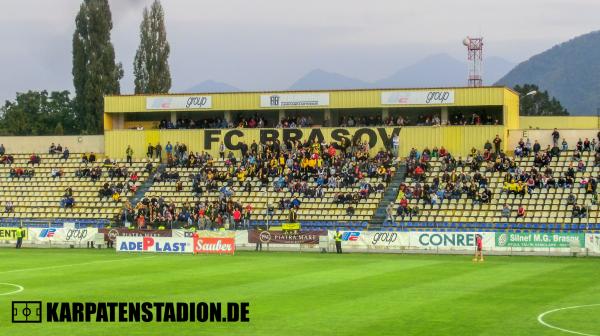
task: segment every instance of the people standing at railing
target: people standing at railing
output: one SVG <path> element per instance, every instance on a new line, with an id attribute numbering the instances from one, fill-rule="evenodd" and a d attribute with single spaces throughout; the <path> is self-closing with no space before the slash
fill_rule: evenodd
<path id="1" fill-rule="evenodd" d="M 158 161 L 162 161 L 162 146 L 158 142 L 157 145 L 155 147 L 156 157 L 160 160 Z"/>
<path id="2" fill-rule="evenodd" d="M 128 145 L 127 149 L 126 150 L 126 154 L 127 162 L 131 167 L 132 163 L 133 149 Z"/>
<path id="3" fill-rule="evenodd" d="M 557 129 L 558 128 L 554 128 L 554 129 L 551 135 L 552 135 L 553 144 L 554 146 L 558 146 L 558 142 L 560 138 L 560 134 Z"/>
<path id="4" fill-rule="evenodd" d="M 154 152 L 154 147 L 150 144 L 152 143 L 148 143 L 147 152 L 147 156 L 150 160 L 153 156 Z"/>
<path id="5" fill-rule="evenodd" d="M 387 218 L 390 222 L 391 220 L 392 225 L 395 225 L 394 210 L 394 206 L 393 202 L 390 202 L 387 207 L 386 210 Z"/>
<path id="6" fill-rule="evenodd" d="M 249 229 L 250 227 L 250 222 L 252 210 L 252 207 L 249 203 L 244 210 L 243 219 L 244 230 L 245 229 Z"/>

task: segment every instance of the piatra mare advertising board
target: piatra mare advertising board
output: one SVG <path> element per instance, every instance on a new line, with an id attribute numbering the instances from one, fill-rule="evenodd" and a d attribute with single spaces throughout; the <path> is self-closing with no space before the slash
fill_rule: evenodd
<path id="1" fill-rule="evenodd" d="M 172 237 L 172 230 L 142 230 L 138 229 L 118 228 L 102 228 L 97 230 L 104 235 L 104 239 L 106 242 L 111 241 L 115 241 L 117 236 L 122 236 L 145 237 Z"/>
<path id="2" fill-rule="evenodd" d="M 94 241 L 95 236 L 98 232 L 98 228 L 69 229 L 63 228 L 29 228 L 29 240 L 33 243 L 69 244 L 88 243 L 86 242 Z"/>
<path id="3" fill-rule="evenodd" d="M 194 95 L 196 96 L 162 96 L 146 98 L 146 108 L 149 110 L 175 110 L 198 109 L 208 109 L 212 108 L 212 96 Z"/>
<path id="4" fill-rule="evenodd" d="M 454 104 L 454 90 L 445 90 L 442 89 L 438 90 L 404 91 L 390 91 L 381 93 L 381 105 L 439 105 Z"/>
<path id="5" fill-rule="evenodd" d="M 297 233 L 287 233 L 279 231 L 266 231 L 250 230 L 248 233 L 248 243 L 255 243 L 260 242 L 264 243 L 287 244 L 319 244 L 319 236 L 325 236 L 328 234 L 326 230 L 314 230 L 300 231 Z"/>
<path id="6" fill-rule="evenodd" d="M 311 143 L 316 140 L 320 143 L 324 141 L 332 144 L 339 149 L 342 142 L 353 143 L 358 140 L 368 143 L 370 148 L 374 150 L 380 150 L 386 148 L 391 148 L 393 136 L 399 136 L 401 128 L 397 127 L 390 127 L 370 128 L 366 127 L 364 128 L 312 128 L 290 129 L 232 129 L 228 130 L 214 129 L 208 129 L 203 131 L 204 141 L 204 150 L 211 150 L 218 147 L 221 141 L 227 150 L 241 150 L 244 143 L 248 145 L 254 141 L 257 143 L 265 143 L 269 141 L 279 140 L 282 142 L 286 142 L 290 140 L 298 140 Z"/>
<path id="7" fill-rule="evenodd" d="M 495 247 L 520 248 L 570 248 L 572 242 L 575 242 L 577 247 L 584 247 L 585 243 L 585 237 L 583 233 L 550 233 L 536 232 L 528 233 L 498 232 L 495 235 Z"/>

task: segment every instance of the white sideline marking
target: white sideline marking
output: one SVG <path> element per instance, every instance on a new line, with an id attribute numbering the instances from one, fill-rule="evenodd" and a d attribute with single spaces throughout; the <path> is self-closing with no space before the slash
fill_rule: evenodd
<path id="1" fill-rule="evenodd" d="M 0 292 L 0 296 L 9 295 L 19 293 L 23 291 L 24 289 L 24 287 L 16 284 L 8 283 L 0 283 L 0 285 L 8 285 L 14 287 L 18 289 L 9 292 L 1 293 Z"/>
<path id="2" fill-rule="evenodd" d="M 148 259 L 156 257 L 154 256 L 148 256 L 146 257 L 133 258 L 119 259 L 105 260 L 88 262 L 84 263 L 69 264 L 49 266 L 43 267 L 31 268 L 19 269 L 4 271 L 0 272 L 0 274 L 4 274 L 11 273 L 31 271 L 44 270 L 61 268 L 74 266 L 78 266 L 94 264 L 105 263 L 119 262 L 120 261 L 131 260 Z"/>
<path id="3" fill-rule="evenodd" d="M 540 314 L 537 319 L 539 323 L 547 327 L 565 332 L 584 336 L 597 336 L 597 335 L 578 332 L 562 328 L 546 323 L 543 319 L 544 316 L 558 311 L 572 309 L 595 306 L 600 306 L 600 304 L 592 304 L 588 305 L 583 305 L 575 306 L 560 308 L 548 311 L 545 312 Z"/>

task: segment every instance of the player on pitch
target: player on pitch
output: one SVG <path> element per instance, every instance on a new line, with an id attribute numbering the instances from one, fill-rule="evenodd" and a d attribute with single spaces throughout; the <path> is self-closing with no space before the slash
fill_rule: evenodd
<path id="1" fill-rule="evenodd" d="M 473 260 L 475 262 L 479 261 L 483 262 L 484 260 L 482 253 L 482 237 L 480 234 L 476 234 L 475 241 L 476 245 L 476 249 L 475 256 Z"/>

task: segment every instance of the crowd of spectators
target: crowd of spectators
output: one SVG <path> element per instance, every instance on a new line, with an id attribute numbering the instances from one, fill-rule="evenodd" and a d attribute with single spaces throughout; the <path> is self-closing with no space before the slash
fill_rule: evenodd
<path id="1" fill-rule="evenodd" d="M 501 123 L 499 119 L 495 118 L 489 113 L 473 113 L 469 116 L 465 116 L 465 114 L 461 112 L 456 113 L 451 113 L 449 116 L 448 125 L 500 125 Z"/>
<path id="2" fill-rule="evenodd" d="M 162 196 L 150 198 L 145 197 L 134 207 L 127 201 L 120 215 L 122 221 L 135 222 L 139 228 L 156 228 L 160 227 L 173 228 L 192 228 L 212 230 L 249 228 L 250 220 L 253 209 L 251 205 L 244 206 L 230 198 L 221 198 L 215 201 L 197 201 L 193 203 L 186 202 L 177 206 L 173 201 L 165 200 Z"/>
<path id="3" fill-rule="evenodd" d="M 308 116 L 294 117 L 287 117 L 280 120 L 276 127 L 279 128 L 294 128 L 307 127 L 311 127 L 313 126 L 313 122 L 312 118 L 309 114 Z M 262 126 L 257 126 L 260 127 Z"/>
<path id="4" fill-rule="evenodd" d="M 216 118 L 193 119 L 187 118 L 183 118 L 177 119 L 175 124 L 172 123 L 172 121 L 164 119 L 160 121 L 159 125 L 159 129 L 207 129 L 230 128 L 235 125 L 229 123 L 223 118 L 218 117 Z"/>
<path id="5" fill-rule="evenodd" d="M 176 193 L 183 191 L 181 183 L 184 178 L 192 181 L 192 194 L 198 198 L 208 192 L 219 192 L 219 199 L 211 208 L 220 210 L 202 223 L 211 223 L 212 227 L 219 227 L 225 223 L 236 223 L 233 215 L 236 210 L 243 214 L 249 205 L 243 205 L 236 202 L 236 193 L 243 191 L 252 191 L 254 181 L 262 187 L 272 187 L 275 195 L 291 192 L 292 198 L 280 197 L 278 207 L 282 212 L 293 210 L 294 215 L 301 206 L 303 198 L 323 198 L 327 189 L 343 187 L 358 188 L 354 193 L 338 193 L 334 199 L 334 203 L 355 203 L 375 192 L 384 192 L 384 183 L 390 181 L 392 173 L 393 155 L 388 151 L 381 151 L 372 156 L 369 152 L 369 144 L 358 141 L 354 143 L 345 141 L 338 143 L 320 142 L 316 140 L 309 142 L 293 140 L 282 142 L 276 140 L 259 144 L 255 142 L 243 145 L 237 158 L 231 151 L 225 155 L 224 149 L 218 158 L 225 163 L 225 169 L 216 169 L 214 158 L 206 152 L 198 153 L 188 152 L 187 145 L 178 143 L 169 150 L 170 142 L 165 148 L 167 152 L 167 163 L 169 167 L 185 167 L 196 168 L 187 176 L 182 176 L 174 169 L 154 174 L 153 179 L 157 182 L 169 182 L 174 184 Z M 166 201 L 159 202 L 159 197 L 156 202 L 149 200 L 136 205 L 135 220 L 139 223 L 139 215 L 144 216 L 143 223 L 152 223 L 156 221 L 170 225 L 176 222 L 199 227 L 198 206 L 165 206 Z M 380 181 L 375 185 L 365 180 L 366 176 Z"/>
<path id="6" fill-rule="evenodd" d="M 600 147 L 594 139 L 579 139 L 574 148 L 566 170 L 561 174 L 556 174 L 550 166 L 551 162 L 560 157 L 561 153 L 570 149 L 565 139 L 560 142 L 560 133 L 555 129 L 552 135 L 553 145 L 543 149 L 537 140 L 532 144 L 530 140 L 521 139 L 515 149 L 515 157 L 520 158 L 533 156 L 533 166 L 527 170 L 521 168 L 513 158 L 506 155 L 501 149 L 501 141 L 498 136 L 492 141 L 487 141 L 482 151 L 473 148 L 470 155 L 464 160 L 460 157 L 456 159 L 442 148 L 431 150 L 427 148 L 420 152 L 413 148 L 407 159 L 407 175 L 416 180 L 414 185 L 401 184 L 399 194 L 400 204 L 408 204 L 406 200 L 416 199 L 432 205 L 440 204 L 446 199 L 460 199 L 464 193 L 475 204 L 486 204 L 492 200 L 493 195 L 488 186 L 489 181 L 481 171 L 503 173 L 503 185 L 502 192 L 523 198 L 542 189 L 559 188 L 569 189 L 578 187 L 584 189 L 584 193 L 593 195 L 593 205 L 598 203 L 597 186 L 600 176 L 585 175 L 577 179 L 577 173 L 586 173 L 586 166 L 582 158 L 583 152 L 595 152 L 595 165 L 600 165 Z M 576 195 L 570 193 L 565 201 L 570 208 L 573 218 L 586 218 L 588 210 L 587 206 L 578 204 Z M 431 168 L 429 161 L 433 158 L 440 158 L 442 174 L 434 176 L 430 183 L 425 183 L 428 172 Z M 502 218 L 511 218 L 511 208 L 506 202 L 501 211 Z M 520 204 L 516 213 L 516 218 L 524 218 L 526 214 L 525 206 Z M 460 172 L 455 171 L 457 167 L 470 168 L 470 172 L 464 169 Z"/>
<path id="7" fill-rule="evenodd" d="M 500 125 L 501 121 L 490 114 L 485 112 L 475 113 L 466 116 L 461 112 L 450 113 L 447 122 L 442 122 L 440 113 L 423 113 L 416 115 L 394 113 L 382 119 L 382 114 L 362 115 L 342 115 L 337 123 L 341 127 L 369 127 L 392 126 L 428 126 L 453 125 Z M 269 124 L 268 120 L 257 114 L 249 115 L 240 115 L 235 116 L 229 123 L 225 118 L 219 117 L 198 119 L 186 118 L 178 118 L 174 124 L 171 120 L 164 119 L 159 122 L 158 129 L 209 129 L 232 128 L 263 128 L 267 127 L 288 128 L 311 127 L 315 126 L 311 115 L 301 116 L 291 116 L 285 117 L 276 123 Z"/>

